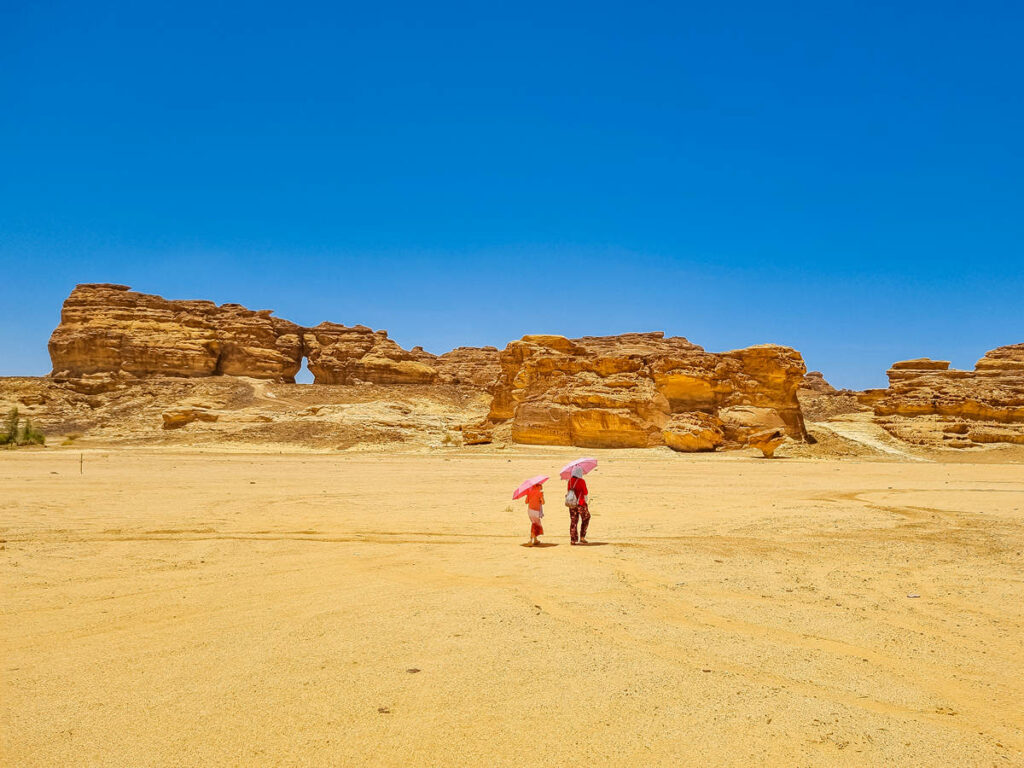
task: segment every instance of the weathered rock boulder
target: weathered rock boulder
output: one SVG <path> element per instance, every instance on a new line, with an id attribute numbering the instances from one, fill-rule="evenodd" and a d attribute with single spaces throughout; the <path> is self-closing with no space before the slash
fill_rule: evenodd
<path id="1" fill-rule="evenodd" d="M 924 358 L 894 363 L 888 373 L 890 385 L 887 390 L 872 390 L 864 394 L 862 401 L 872 406 L 879 422 L 895 435 L 922 444 L 936 444 L 968 447 L 974 443 L 993 442 L 1018 442 L 1018 436 L 1024 437 L 1024 343 L 995 348 L 978 361 L 973 371 L 950 369 L 948 361 L 937 361 Z"/>
<path id="2" fill-rule="evenodd" d="M 138 376 L 206 376 L 223 374 L 292 380 L 299 368 L 302 355 L 301 329 L 294 324 L 273 316 L 270 310 L 253 311 L 236 304 L 217 305 L 208 301 L 171 301 L 156 296 L 132 292 L 127 286 L 108 284 L 77 285 L 63 305 L 60 323 L 48 342 L 55 376 L 65 378 L 100 373 L 126 373 Z"/>
<path id="3" fill-rule="evenodd" d="M 741 405 L 723 408 L 719 410 L 718 417 L 721 421 L 726 438 L 737 443 L 745 443 L 752 434 L 762 432 L 766 430 L 780 430 L 785 431 L 786 425 L 778 411 L 773 408 Z"/>
<path id="4" fill-rule="evenodd" d="M 162 415 L 163 429 L 177 429 L 195 421 L 215 422 L 219 419 L 219 414 L 213 412 L 206 408 L 193 406 L 182 406 L 165 411 Z"/>
<path id="5" fill-rule="evenodd" d="M 674 450 L 682 452 L 696 452 L 713 451 L 725 442 L 725 436 L 722 429 L 722 421 L 715 416 L 700 412 L 677 413 L 670 417 L 662 432 L 664 443 Z"/>
<path id="6" fill-rule="evenodd" d="M 747 445 L 760 450 L 765 458 L 773 458 L 776 449 L 786 441 L 787 437 L 783 429 L 767 429 L 751 434 L 748 438 Z"/>
<path id="7" fill-rule="evenodd" d="M 680 337 L 666 339 L 662 333 L 635 333 L 618 336 L 572 339 L 549 335 L 528 336 L 509 344 L 499 357 L 500 374 L 492 390 L 493 398 L 489 419 L 496 423 L 512 420 L 512 438 L 517 442 L 588 447 L 646 447 L 665 444 L 669 439 L 681 446 L 691 443 L 686 423 L 669 424 L 672 415 L 687 413 L 716 414 L 732 405 L 768 409 L 789 434 L 802 440 L 805 431 L 796 391 L 806 371 L 799 353 L 789 348 L 767 345 L 714 354 Z"/>

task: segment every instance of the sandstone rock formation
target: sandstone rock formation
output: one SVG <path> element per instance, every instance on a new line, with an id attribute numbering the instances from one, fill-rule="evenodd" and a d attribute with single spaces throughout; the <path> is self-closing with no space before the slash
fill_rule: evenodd
<path id="1" fill-rule="evenodd" d="M 389 338 L 386 331 L 374 331 L 365 326 L 348 327 L 332 323 L 325 322 L 304 332 L 304 349 L 309 359 L 309 368 L 318 384 L 350 384 L 362 381 L 380 384 L 430 384 L 436 381 L 438 373 L 434 366 L 415 359 L 416 355 L 403 349 Z"/>
<path id="2" fill-rule="evenodd" d="M 438 370 L 439 382 L 456 385 L 467 385 L 485 389 L 494 384 L 500 372 L 498 349 L 492 346 L 478 348 L 474 347 L 459 347 L 441 355 L 434 357 L 431 364 Z M 413 351 L 423 351 L 417 347 Z"/>
<path id="3" fill-rule="evenodd" d="M 729 441 L 742 444 L 749 433 L 777 424 L 793 437 L 803 439 L 806 435 L 796 391 L 806 371 L 799 353 L 786 347 L 767 345 L 714 354 L 680 337 L 665 338 L 663 333 L 638 333 L 607 337 L 588 337 L 572 340 L 560 336 L 535 335 L 510 343 L 498 358 L 502 370 L 495 385 L 489 423 L 512 422 L 512 437 L 516 442 L 587 447 L 646 447 L 667 444 L 682 450 L 706 450 Z M 734 422 L 731 434 L 722 429 L 720 421 L 672 419 L 677 414 L 703 414 L 714 417 L 731 406 L 749 406 L 759 410 L 746 424 Z"/>
<path id="4" fill-rule="evenodd" d="M 837 391 L 824 377 L 820 371 L 810 371 L 804 375 L 803 381 L 801 382 L 800 389 L 825 394 L 835 393 Z"/>
<path id="5" fill-rule="evenodd" d="M 712 451 L 726 442 L 721 421 L 715 416 L 701 412 L 690 412 L 671 415 L 662 432 L 664 443 L 675 451 L 692 452 Z"/>
<path id="6" fill-rule="evenodd" d="M 180 377 L 196 379 L 239 376 L 291 383 L 305 358 L 317 384 L 451 389 L 445 398 L 468 402 L 490 391 L 491 403 L 487 420 L 454 425 L 464 444 L 484 443 L 496 438 L 525 443 L 598 447 L 642 447 L 668 445 L 679 451 L 699 451 L 744 446 L 752 434 L 773 429 L 803 440 L 806 432 L 796 390 L 806 379 L 801 355 L 790 348 L 768 345 L 714 354 L 682 338 L 653 333 L 571 339 L 560 336 L 527 336 L 504 349 L 460 347 L 440 356 L 416 347 L 406 351 L 383 331 L 326 322 L 310 328 L 235 304 L 218 305 L 207 301 L 172 301 L 106 283 L 77 286 L 64 304 L 61 321 L 50 340 L 54 380 L 87 398 L 86 405 L 98 405 L 147 380 Z M 195 421 L 210 421 L 218 415 L 182 405 L 163 412 L 163 428 L 172 430 Z"/>
<path id="7" fill-rule="evenodd" d="M 490 346 L 481 349 L 462 347 L 437 357 L 417 347 L 407 351 L 389 338 L 386 332 L 325 322 L 311 329 L 272 316 L 271 310 L 251 311 L 237 304 L 218 305 L 208 301 L 178 301 L 132 291 L 126 286 L 109 284 L 86 284 L 77 286 L 65 302 L 60 323 L 49 342 L 54 378 L 79 380 L 88 376 L 175 376 L 196 377 L 226 375 L 293 381 L 305 356 L 318 384 L 450 384 L 486 388 L 498 375 L 498 350 Z"/>
<path id="8" fill-rule="evenodd" d="M 163 429 L 177 429 L 197 420 L 208 422 L 216 422 L 220 415 L 205 408 L 200 407 L 182 406 L 165 411 L 162 415 L 163 425 Z"/>
<path id="9" fill-rule="evenodd" d="M 868 406 L 860 401 L 864 394 L 846 389 L 835 389 L 819 371 L 811 371 L 806 374 L 803 381 L 798 389 L 797 394 L 805 419 L 810 422 L 827 421 L 848 414 L 869 411 Z"/>
<path id="10" fill-rule="evenodd" d="M 747 445 L 760 450 L 765 458 L 773 458 L 776 449 L 786 441 L 787 437 L 783 429 L 766 429 L 750 435 L 747 440 Z"/>
<path id="11" fill-rule="evenodd" d="M 766 431 L 781 431 L 785 434 L 786 425 L 776 409 L 744 405 L 723 408 L 719 410 L 718 416 L 722 423 L 726 438 L 737 443 L 742 443 L 752 435 Z"/>
<path id="12" fill-rule="evenodd" d="M 86 374 L 122 372 L 139 376 L 165 375 L 180 376 L 241 375 L 292 380 L 300 365 L 302 354 L 301 329 L 295 324 L 272 316 L 269 310 L 253 311 L 236 304 L 217 305 L 208 301 L 170 301 L 160 297 L 131 291 L 126 285 L 92 284 L 76 286 L 64 304 L 60 323 L 48 342 L 55 377 L 79 377 Z"/>
<path id="13" fill-rule="evenodd" d="M 924 358 L 894 363 L 887 373 L 890 383 L 889 389 L 867 391 L 861 401 L 871 405 L 880 423 L 894 435 L 909 442 L 967 447 L 977 443 L 996 442 L 1019 442 L 1024 439 L 1024 343 L 995 348 L 978 361 L 973 371 L 951 369 L 949 362 Z"/>

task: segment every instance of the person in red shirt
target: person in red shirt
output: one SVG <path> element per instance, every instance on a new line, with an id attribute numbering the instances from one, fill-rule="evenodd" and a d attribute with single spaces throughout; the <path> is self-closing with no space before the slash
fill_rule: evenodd
<path id="1" fill-rule="evenodd" d="M 575 492 L 577 504 L 569 507 L 570 517 L 570 545 L 587 544 L 586 537 L 591 516 L 588 504 L 588 489 L 581 468 L 577 467 L 572 470 L 568 483 L 567 490 Z M 579 523 L 579 534 L 577 534 L 577 527 Z"/>
<path id="2" fill-rule="evenodd" d="M 528 508 L 528 514 L 531 521 L 530 545 L 540 545 L 539 536 L 544 533 L 542 525 L 544 496 L 541 484 L 535 484 L 528 489 L 526 493 L 525 498 Z"/>

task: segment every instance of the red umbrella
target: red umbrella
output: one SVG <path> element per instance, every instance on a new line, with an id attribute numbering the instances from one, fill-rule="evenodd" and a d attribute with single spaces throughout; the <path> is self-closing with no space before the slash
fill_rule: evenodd
<path id="1" fill-rule="evenodd" d="M 542 484 L 548 480 L 550 476 L 542 475 L 538 475 L 525 481 L 517 488 L 512 497 L 514 500 L 520 498 L 525 495 L 528 490 L 533 486 L 538 484 Z"/>
<path id="2" fill-rule="evenodd" d="M 584 475 L 595 469 L 598 463 L 596 459 L 592 458 L 580 458 L 566 465 L 560 472 L 560 477 L 568 481 L 574 468 L 579 467 Z"/>

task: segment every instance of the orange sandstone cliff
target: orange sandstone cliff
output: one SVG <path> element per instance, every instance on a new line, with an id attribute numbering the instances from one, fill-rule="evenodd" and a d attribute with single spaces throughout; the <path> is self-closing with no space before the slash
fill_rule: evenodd
<path id="1" fill-rule="evenodd" d="M 808 438 L 796 390 L 805 382 L 806 369 L 798 351 L 770 344 L 712 354 L 683 338 L 650 332 L 576 339 L 538 334 L 511 342 L 505 349 L 461 347 L 438 357 L 418 347 L 406 351 L 383 331 L 326 322 L 307 328 L 273 316 L 270 310 L 253 311 L 236 304 L 217 305 L 207 301 L 173 301 L 110 284 L 78 285 L 65 302 L 60 322 L 49 342 L 54 378 L 79 390 L 102 391 L 120 382 L 146 378 L 236 376 L 291 382 L 305 359 L 318 385 L 452 386 L 491 395 L 487 421 L 462 428 L 465 443 L 489 442 L 498 428 L 515 442 L 594 447 L 645 447 L 665 445 L 684 452 L 753 445 L 769 452 L 787 436 L 799 440 Z"/>
<path id="2" fill-rule="evenodd" d="M 973 371 L 951 369 L 949 362 L 924 358 L 894 363 L 887 373 L 890 384 L 886 390 L 870 390 L 863 395 L 862 401 L 872 406 L 879 422 L 897 437 L 912 443 L 968 447 L 979 443 L 1002 442 L 1024 443 L 1024 344 L 1015 344 L 991 350 L 978 361 Z"/>
<path id="3" fill-rule="evenodd" d="M 94 374 L 119 374 L 142 378 L 158 376 L 196 377 L 230 375 L 292 382 L 306 357 L 317 384 L 461 384 L 485 389 L 498 374 L 497 348 L 461 348 L 437 357 L 417 347 L 407 351 L 389 338 L 387 332 L 326 322 L 309 329 L 273 316 L 270 310 L 253 311 L 236 304 L 217 305 L 208 301 L 179 301 L 131 291 L 127 286 L 108 284 L 77 285 L 64 304 L 59 324 L 48 343 L 55 378 L 68 379 Z"/>
<path id="4" fill-rule="evenodd" d="M 273 317 L 270 310 L 253 311 L 236 304 L 217 305 L 209 301 L 170 301 L 157 296 L 132 292 L 127 286 L 108 284 L 77 285 L 63 305 L 60 324 L 50 337 L 49 348 L 55 377 L 77 377 L 87 374 L 116 372 L 138 376 L 187 376 L 234 375 L 291 380 L 299 369 L 302 356 L 302 329 L 293 323 Z"/>
<path id="5" fill-rule="evenodd" d="M 801 440 L 807 437 L 796 391 L 807 372 L 798 351 L 767 344 L 723 353 L 710 353 L 681 337 L 665 338 L 663 333 L 637 333 L 606 337 L 586 337 L 572 340 L 556 335 L 532 335 L 509 344 L 499 357 L 501 372 L 492 390 L 493 398 L 487 424 L 479 425 L 474 435 L 485 441 L 487 429 L 509 421 L 514 442 L 591 447 L 644 447 L 667 445 L 678 450 L 692 451 L 744 445 L 753 434 L 772 429 Z"/>

